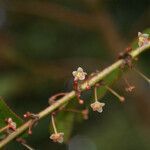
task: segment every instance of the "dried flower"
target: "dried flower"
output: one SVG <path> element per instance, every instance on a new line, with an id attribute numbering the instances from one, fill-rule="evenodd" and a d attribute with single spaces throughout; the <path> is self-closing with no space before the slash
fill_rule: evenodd
<path id="1" fill-rule="evenodd" d="M 126 78 L 124 76 L 124 80 L 127 86 L 125 89 L 127 92 L 132 92 L 135 88 L 135 86 L 131 85 L 130 84 Z"/>
<path id="2" fill-rule="evenodd" d="M 31 114 L 30 112 L 26 112 L 23 116 L 24 118 L 28 118 L 32 115 Z"/>
<path id="3" fill-rule="evenodd" d="M 54 142 L 63 143 L 64 139 L 64 133 L 62 132 L 58 133 L 54 133 L 50 136 L 50 140 L 51 138 Z"/>
<path id="4" fill-rule="evenodd" d="M 62 143 L 64 140 L 64 133 L 62 132 L 57 132 L 57 129 L 55 124 L 54 115 L 51 115 L 52 123 L 52 127 L 53 125 L 54 133 L 50 136 L 50 140 L 51 139 L 55 142 Z"/>
<path id="5" fill-rule="evenodd" d="M 135 88 L 135 86 L 130 86 L 124 89 L 128 92 L 132 92 Z"/>
<path id="6" fill-rule="evenodd" d="M 105 103 L 101 103 L 97 101 L 96 101 L 90 105 L 93 110 L 94 111 L 98 111 L 100 114 L 103 110 L 104 105 L 105 107 Z"/>
<path id="7" fill-rule="evenodd" d="M 6 129 L 7 133 L 11 133 L 16 130 L 17 126 L 16 123 L 11 119 L 13 118 L 7 118 L 9 119 L 5 119 L 5 120 L 7 124 L 5 127 L 0 128 L 0 133 L 5 131 Z"/>
<path id="8" fill-rule="evenodd" d="M 37 114 L 32 113 L 30 112 L 26 112 L 23 116 L 25 117 L 23 118 L 28 118 L 32 119 L 29 125 L 28 132 L 29 135 L 33 134 L 32 133 L 32 128 L 38 124 L 39 119 L 39 115 Z"/>
<path id="9" fill-rule="evenodd" d="M 80 67 L 78 67 L 77 71 L 73 71 L 72 73 L 74 77 L 74 79 L 75 81 L 80 80 L 84 80 L 86 75 L 87 75 L 87 73 L 83 71 L 84 70 Z"/>
<path id="10" fill-rule="evenodd" d="M 8 128 L 14 130 L 15 132 L 17 125 L 12 119 L 13 118 L 9 118 L 7 119 L 8 127 Z"/>
<path id="11" fill-rule="evenodd" d="M 139 47 L 143 47 L 141 46 L 148 44 L 149 40 L 149 34 L 143 34 L 140 32 L 138 32 L 138 36 L 139 40 L 138 43 Z"/>

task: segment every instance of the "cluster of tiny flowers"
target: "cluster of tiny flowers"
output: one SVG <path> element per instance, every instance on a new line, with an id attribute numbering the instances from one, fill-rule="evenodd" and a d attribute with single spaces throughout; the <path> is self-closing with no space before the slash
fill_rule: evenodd
<path id="1" fill-rule="evenodd" d="M 82 98 L 81 100 L 80 98 L 81 92 L 79 86 L 82 82 L 79 81 L 84 81 L 86 78 L 87 73 L 80 67 L 78 67 L 77 70 L 72 72 L 72 74 L 74 78 L 74 91 L 75 89 L 77 96 L 77 98 L 79 101 L 81 105 L 81 101 L 83 102 Z M 94 112 L 97 111 L 98 113 L 102 113 L 103 112 L 103 108 L 105 105 L 105 103 L 101 102 L 98 101 L 97 94 L 97 89 L 95 85 L 95 102 L 91 103 L 90 106 Z M 64 140 L 64 133 L 62 132 L 57 132 L 56 127 L 54 122 L 53 120 L 53 124 L 54 130 L 55 131 L 50 137 L 50 139 L 54 141 L 52 142 L 62 143 Z M 138 43 L 139 47 L 141 47 L 149 43 L 149 35 L 147 34 L 143 34 L 140 32 L 138 32 Z M 121 96 L 112 89 L 109 87 L 106 88 L 121 101 L 123 101 L 126 99 L 122 96 Z M 81 111 L 81 113 L 84 119 L 88 119 L 88 113 L 89 113 L 88 109 L 85 109 Z M 135 88 L 134 86 L 129 85 L 129 83 L 128 82 L 128 87 L 124 89 L 128 92 L 132 92 Z M 88 82 L 88 80 L 85 81 L 87 81 L 87 85 L 86 90 L 89 90 L 91 88 Z M 119 57 L 122 59 L 125 55 L 126 57 L 126 53 L 124 54 L 121 53 Z M 133 49 L 129 47 L 129 48 L 126 49 L 127 54 L 128 53 Z"/>
<path id="2" fill-rule="evenodd" d="M 84 80 L 86 75 L 87 75 L 87 73 L 83 71 L 84 70 L 80 67 L 78 67 L 77 71 L 73 71 L 72 73 L 74 77 L 74 80 Z M 104 105 L 105 107 L 105 103 L 101 103 L 101 102 L 96 101 L 90 105 L 93 111 L 98 111 L 100 114 L 103 110 Z"/>
<path id="3" fill-rule="evenodd" d="M 13 130 L 14 132 L 16 130 L 17 126 L 17 124 L 11 119 L 13 118 L 9 118 L 5 121 L 8 123 L 8 128 Z"/>
<path id="4" fill-rule="evenodd" d="M 138 41 L 139 39 L 138 43 L 139 47 L 141 47 L 149 43 L 150 42 L 149 39 L 149 34 L 143 34 L 140 32 L 138 32 Z"/>

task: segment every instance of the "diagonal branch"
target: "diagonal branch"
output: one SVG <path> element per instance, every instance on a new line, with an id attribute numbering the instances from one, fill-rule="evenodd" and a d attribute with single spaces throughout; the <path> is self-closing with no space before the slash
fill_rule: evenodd
<path id="1" fill-rule="evenodd" d="M 69 101 L 76 96 L 75 91 L 71 91 L 63 97 L 58 100 L 57 102 L 50 106 L 40 112 L 39 111 L 38 117 L 39 115 L 39 120 L 47 116 L 51 113 L 56 109 L 63 105 L 67 102 Z M 102 71 L 100 72 L 95 76 L 90 79 L 89 79 L 88 83 L 90 86 L 94 86 L 93 85 L 101 80 L 111 73 L 116 69 L 120 67 L 124 62 L 122 59 L 117 61 L 111 65 L 107 67 Z M 30 125 L 30 124 L 32 121 L 31 119 L 24 124 L 18 128 L 17 129 L 16 131 L 11 134 L 3 140 L 0 143 L 0 149 L 6 145 L 8 143 L 14 139 L 27 130 Z M 146 50 L 150 49 L 150 43 L 146 45 L 141 47 L 134 50 L 130 53 L 133 59 L 139 55 Z M 81 88 L 83 92 L 86 88 L 87 82 L 86 82 L 81 85 Z"/>

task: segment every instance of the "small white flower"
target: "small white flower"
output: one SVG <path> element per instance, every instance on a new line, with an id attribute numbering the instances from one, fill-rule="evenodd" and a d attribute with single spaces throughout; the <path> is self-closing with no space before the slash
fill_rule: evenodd
<path id="1" fill-rule="evenodd" d="M 50 139 L 54 140 L 52 141 L 54 142 L 63 143 L 64 139 L 64 133 L 62 132 L 58 133 L 53 133 L 50 137 Z"/>
<path id="2" fill-rule="evenodd" d="M 139 47 L 143 47 L 141 46 L 148 44 L 149 40 L 149 34 L 143 34 L 140 32 L 138 32 L 138 36 L 139 40 L 138 43 Z"/>
<path id="3" fill-rule="evenodd" d="M 93 110 L 94 111 L 98 111 L 100 114 L 103 110 L 104 105 L 105 107 L 105 103 L 101 103 L 97 101 L 95 102 L 90 105 Z"/>
<path id="4" fill-rule="evenodd" d="M 74 80 L 84 80 L 86 75 L 87 75 L 87 73 L 83 71 L 84 70 L 80 67 L 78 67 L 77 71 L 73 71 L 72 73 L 74 77 Z"/>

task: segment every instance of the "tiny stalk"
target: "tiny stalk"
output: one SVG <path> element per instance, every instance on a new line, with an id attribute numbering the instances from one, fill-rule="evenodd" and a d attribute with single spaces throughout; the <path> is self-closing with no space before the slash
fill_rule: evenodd
<path id="1" fill-rule="evenodd" d="M 126 100 L 125 99 L 123 96 L 121 96 L 115 91 L 111 88 L 106 85 L 105 86 L 108 91 L 109 91 L 115 96 L 122 102 Z"/>
<path id="2" fill-rule="evenodd" d="M 34 150 L 31 146 L 27 144 L 26 140 L 20 137 L 15 140 L 27 149 L 30 150 Z"/>
<path id="3" fill-rule="evenodd" d="M 27 144 L 25 143 L 21 143 L 25 148 L 26 146 L 26 149 L 31 150 L 35 150 Z"/>
<path id="4" fill-rule="evenodd" d="M 58 133 L 57 130 L 54 118 L 54 115 L 51 115 L 52 127 L 53 125 L 54 133 L 57 134 Z"/>
<path id="5" fill-rule="evenodd" d="M 97 86 L 94 86 L 94 96 L 96 103 L 98 101 L 97 90 Z"/>
<path id="6" fill-rule="evenodd" d="M 150 84 L 150 79 L 147 77 L 142 73 L 138 70 L 134 68 L 133 68 L 136 73 L 138 74 L 146 81 Z"/>

